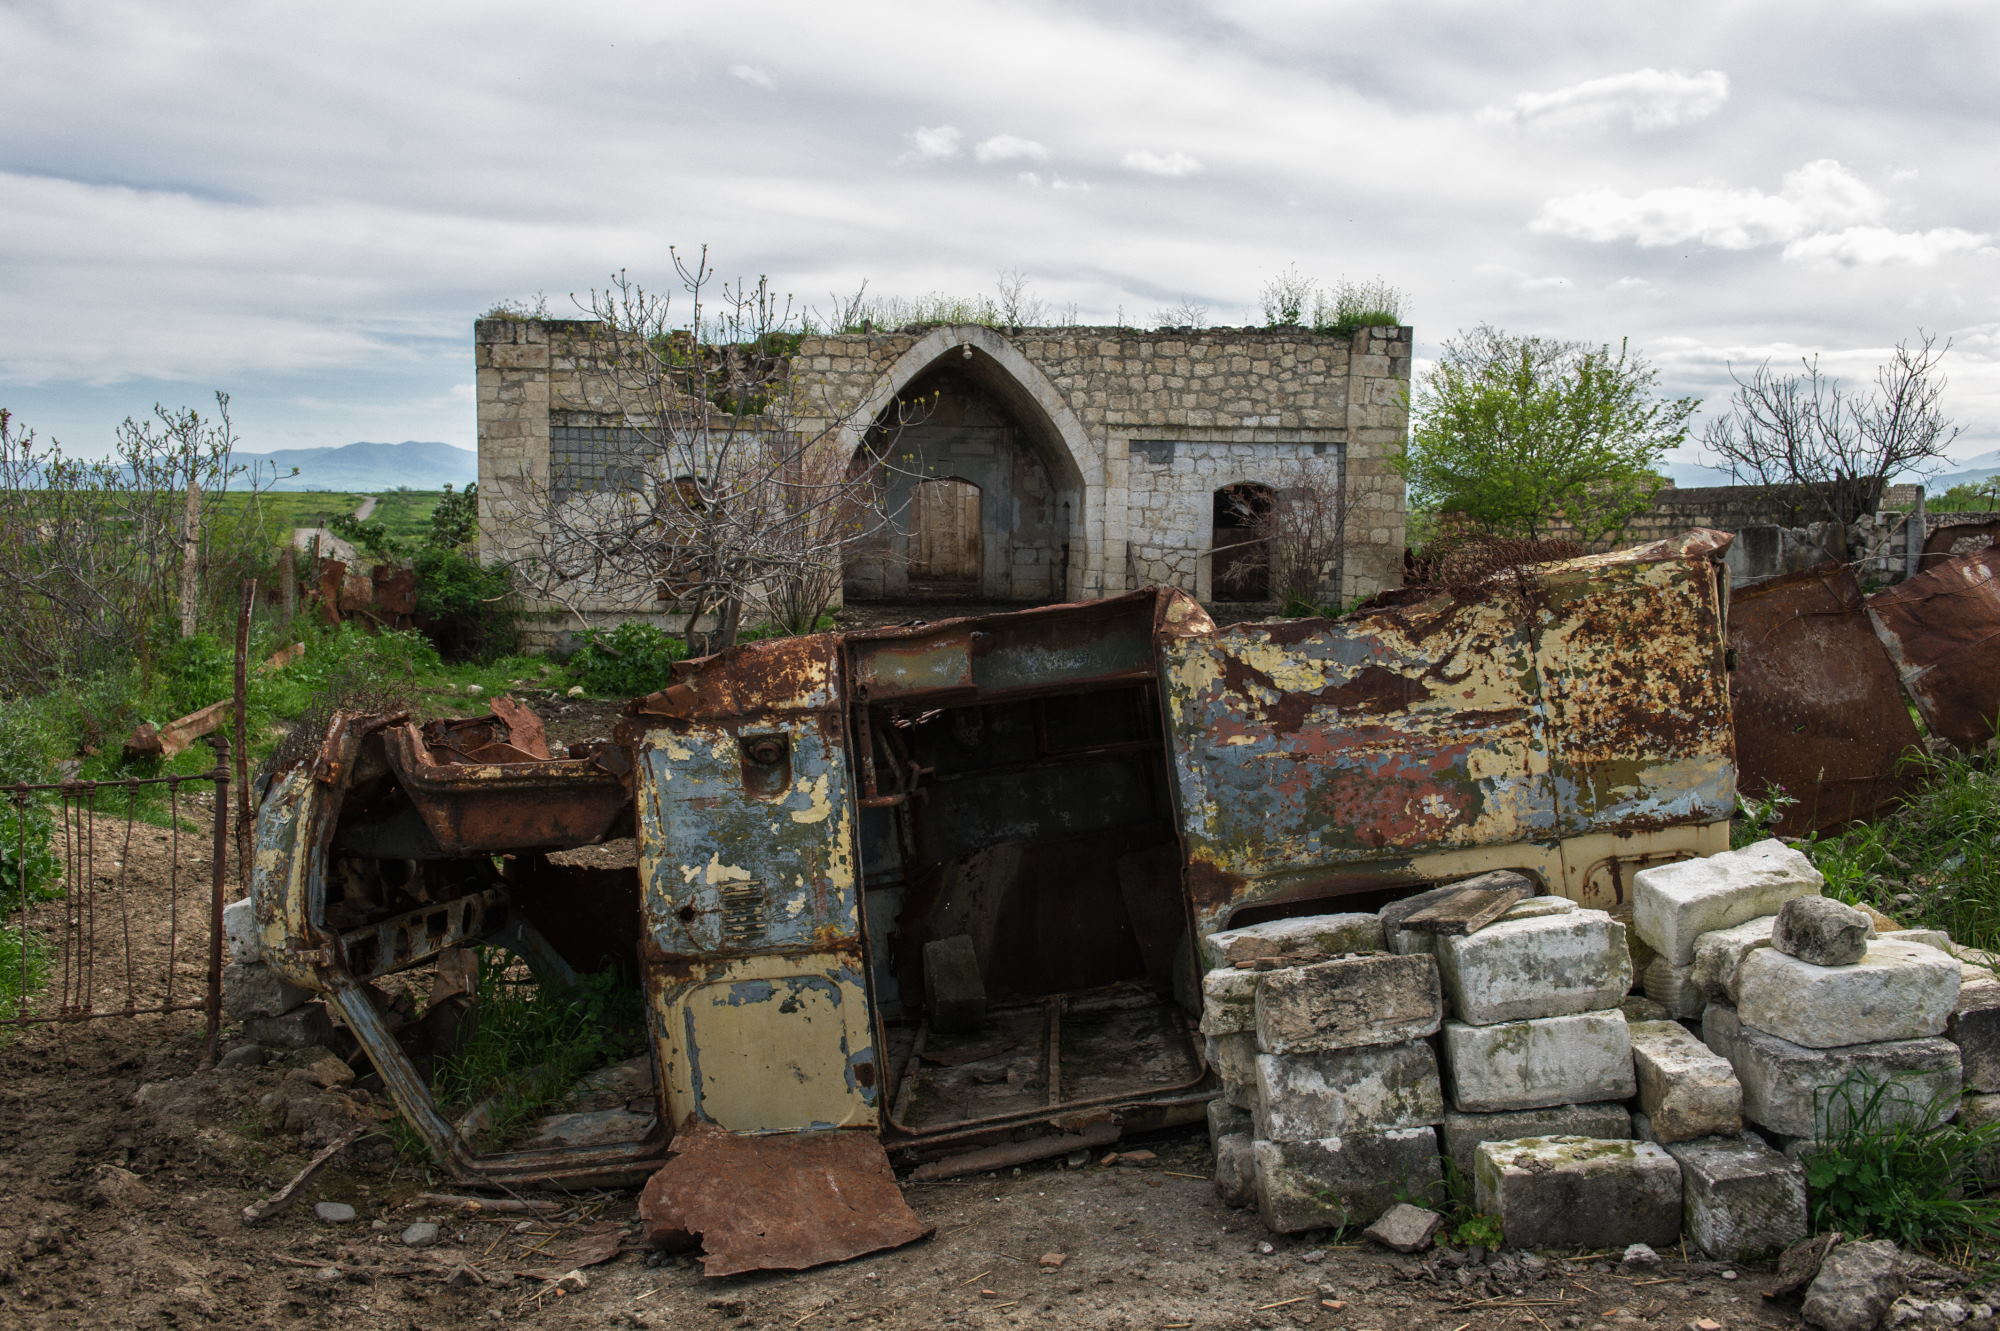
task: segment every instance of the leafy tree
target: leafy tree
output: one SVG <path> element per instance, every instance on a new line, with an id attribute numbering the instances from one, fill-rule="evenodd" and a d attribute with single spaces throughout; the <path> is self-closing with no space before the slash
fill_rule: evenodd
<path id="1" fill-rule="evenodd" d="M 1399 465 L 1410 484 L 1412 504 L 1449 514 L 1490 536 L 1537 539 L 1564 528 L 1587 540 L 1609 534 L 1646 506 L 1661 481 L 1654 468 L 1664 452 L 1684 441 L 1697 399 L 1659 397 L 1656 371 L 1622 341 L 1619 347 L 1514 335 L 1483 325 L 1446 343 L 1442 357 L 1413 397 L 1411 442 Z"/>

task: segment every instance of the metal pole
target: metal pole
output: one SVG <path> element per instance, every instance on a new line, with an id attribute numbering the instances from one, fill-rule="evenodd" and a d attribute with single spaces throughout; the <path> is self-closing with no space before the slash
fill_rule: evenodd
<path id="1" fill-rule="evenodd" d="M 210 774 L 215 790 L 212 847 L 209 955 L 207 973 L 206 1034 L 202 1067 L 213 1067 L 219 1058 L 219 1039 L 222 1011 L 223 925 L 229 843 L 230 744 L 227 735 L 213 734 L 207 738 L 215 750 L 216 762 Z"/>

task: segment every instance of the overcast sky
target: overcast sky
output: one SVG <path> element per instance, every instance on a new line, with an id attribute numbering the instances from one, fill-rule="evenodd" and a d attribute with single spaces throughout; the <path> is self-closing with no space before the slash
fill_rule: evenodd
<path id="1" fill-rule="evenodd" d="M 1287 263 L 1323 280 L 1381 278 L 1404 290 L 1421 357 L 1473 324 L 1594 341 L 1628 338 L 1661 368 L 1667 388 L 1721 403 L 1728 365 L 1819 353 L 1829 368 L 1866 378 L 1896 340 L 1925 328 L 1953 338 L 1947 406 L 1966 427 L 1957 456 L 2000 448 L 2000 11 L 1994 0 L 1780 0 L 1662 5 L 1472 0 L 1068 0 L 1064 3 L 591 4 L 1 1 L 0 407 L 78 452 L 97 451 L 123 416 L 230 391 L 246 449 L 411 439 L 474 443 L 471 320 L 498 300 L 546 297 L 557 313 L 616 268 L 658 279 L 670 245 L 708 246 L 724 272 L 763 273 L 810 305 L 867 279 L 872 293 L 990 292 L 1000 269 L 1026 273 L 1037 296 L 1090 322 L 1150 323 L 1160 308 L 1192 300 L 1218 323 L 1258 322 L 1258 289 Z"/>

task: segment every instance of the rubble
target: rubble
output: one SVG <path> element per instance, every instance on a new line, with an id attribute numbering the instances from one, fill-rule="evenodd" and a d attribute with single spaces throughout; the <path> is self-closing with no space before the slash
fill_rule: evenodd
<path id="1" fill-rule="evenodd" d="M 1960 985 L 1959 967 L 1952 959 L 1929 947 L 1885 940 L 1866 944 L 1862 958 L 1851 965 L 1817 966 L 1774 947 L 1753 951 L 1743 959 L 1737 974 L 1737 1015 L 1743 1025 L 1808 1048 L 1823 1049 L 1887 1041 L 1922 1039 L 1942 1034 L 1956 1004 Z"/>
<path id="2" fill-rule="evenodd" d="M 1475 1195 L 1478 1211 L 1498 1217 L 1509 1247 L 1620 1247 L 1636 1242 L 1664 1248 L 1677 1242 L 1681 1234 L 1682 1194 L 1680 1165 L 1657 1143 L 1566 1137 L 1547 1137 L 1481 1144 L 1475 1154 Z"/>
<path id="3" fill-rule="evenodd" d="M 1787 899 L 1819 893 L 1824 880 L 1803 853 L 1773 838 L 1737 850 L 1645 869 L 1633 876 L 1634 928 L 1673 967 L 1692 967 L 1696 939 L 1704 933 L 1733 926 L 1763 915 L 1773 915 Z"/>
<path id="4" fill-rule="evenodd" d="M 1893 1241 L 1845 1242 L 1826 1254 L 1806 1293 L 1801 1312 L 1807 1322 L 1828 1331 L 1874 1331 L 1905 1286 L 1902 1256 Z"/>
<path id="5" fill-rule="evenodd" d="M 1612 1010 L 1477 1026 L 1454 1020 L 1444 1023 L 1442 1043 L 1448 1086 L 1454 1106 L 1465 1111 L 1528 1109 L 1626 1099 L 1635 1093 L 1636 1084 L 1628 1026 L 1620 1010 Z"/>
<path id="6" fill-rule="evenodd" d="M 1730 1063 L 1707 1048 L 1678 1022 L 1631 1023 L 1629 1027 L 1636 1072 L 1639 1108 L 1648 1116 L 1656 1142 L 1670 1143 L 1711 1136 L 1737 1134 L 1742 1128 L 1742 1092 Z"/>
<path id="7" fill-rule="evenodd" d="M 1705 1137 L 1663 1144 L 1681 1166 L 1684 1189 L 1684 1226 L 1688 1237 L 1707 1255 L 1718 1260 L 1742 1261 L 1772 1256 L 1805 1236 L 1808 1230 L 1807 1191 L 1802 1166 L 1749 1135 Z"/>
<path id="8" fill-rule="evenodd" d="M 1429 1248 L 1444 1222 L 1444 1217 L 1436 1211 L 1406 1203 L 1398 1203 L 1387 1210 L 1364 1231 L 1364 1236 L 1398 1253 L 1417 1253 Z"/>
<path id="9" fill-rule="evenodd" d="M 1869 938 L 1876 930 L 1868 914 L 1839 902 L 1817 896 L 1796 898 L 1785 903 L 1776 914 L 1770 940 L 1773 950 L 1817 966 L 1834 967 L 1851 965 L 1864 959 Z"/>
<path id="10" fill-rule="evenodd" d="M 1304 1054 L 1367 1046 L 1390 1045 L 1429 1036 L 1437 1031 L 1443 1015 L 1437 968 L 1429 957 L 1379 955 L 1341 958 L 1274 971 L 1261 977 L 1255 996 L 1255 1027 L 1259 1050 L 1269 1054 Z"/>
<path id="11" fill-rule="evenodd" d="M 1991 973 L 1972 968 L 1961 970 L 1961 983 L 1958 1000 L 1946 1024 L 1944 1035 L 1960 1048 L 1965 1090 L 1986 1094 L 2000 1092 L 2000 982 Z"/>

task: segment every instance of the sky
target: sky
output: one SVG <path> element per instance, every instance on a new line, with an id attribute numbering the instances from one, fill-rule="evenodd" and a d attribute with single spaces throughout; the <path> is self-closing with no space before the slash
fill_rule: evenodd
<path id="1" fill-rule="evenodd" d="M 766 274 L 803 307 L 830 308 L 837 293 L 978 295 L 1018 272 L 1050 309 L 1144 327 L 1183 303 L 1205 307 L 1212 324 L 1261 322 L 1260 289 L 1287 267 L 1323 282 L 1383 280 L 1401 291 L 1422 367 L 1461 328 L 1629 344 L 1658 367 L 1662 391 L 1724 405 L 1731 372 L 1816 354 L 1830 371 L 1865 382 L 1898 340 L 1925 330 L 1951 339 L 1945 407 L 1964 427 L 1954 457 L 2000 449 L 2000 28 L 1993 0 L 1688 0 L 1672 6 L 1473 0 L 1129 0 L 591 4 L 0 0 L 0 408 L 76 453 L 102 453 L 123 417 L 228 394 L 245 450 L 420 439 L 474 445 L 472 320 L 498 302 L 543 300 L 562 316 L 617 269 L 668 286 L 668 246 L 702 247 L 725 276 Z"/>

